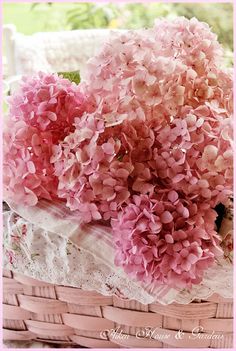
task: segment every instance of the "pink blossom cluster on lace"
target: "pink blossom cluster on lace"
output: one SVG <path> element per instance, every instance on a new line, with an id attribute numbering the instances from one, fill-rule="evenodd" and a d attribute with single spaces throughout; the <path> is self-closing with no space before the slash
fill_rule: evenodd
<path id="1" fill-rule="evenodd" d="M 204 270 L 214 262 L 214 257 L 222 254 L 219 244 L 219 238 L 214 228 L 216 213 L 213 208 L 220 202 L 226 204 L 232 191 L 232 122 L 230 118 L 232 111 L 232 76 L 218 67 L 223 52 L 215 35 L 209 30 L 208 26 L 193 19 L 189 21 L 183 18 L 173 21 L 159 20 L 153 29 L 116 35 L 106 44 L 100 54 L 89 60 L 86 79 L 81 88 L 96 108 L 84 115 L 82 120 L 76 121 L 76 130 L 61 143 L 53 160 L 59 180 L 59 196 L 66 199 L 71 210 L 79 210 L 85 222 L 102 219 L 109 220 L 113 228 L 116 251 L 116 264 L 121 266 L 132 276 L 139 279 L 184 287 L 201 281 Z"/>
<path id="2" fill-rule="evenodd" d="M 115 240 L 117 248 L 116 263 L 124 266 L 125 271 L 140 280 L 147 282 L 157 281 L 173 287 L 178 287 L 183 288 L 192 284 L 197 284 L 201 282 L 204 270 L 208 268 L 214 261 L 215 256 L 221 255 L 221 250 L 218 246 L 219 242 L 219 238 L 214 229 L 214 221 L 216 217 L 215 211 L 211 209 L 209 204 L 203 203 L 195 203 L 190 200 L 179 198 L 177 192 L 171 189 L 168 193 L 164 192 L 160 192 L 154 199 L 150 199 L 147 195 L 134 195 L 132 201 L 118 216 L 118 220 L 113 220 L 113 228 L 115 236 Z"/>
<path id="3" fill-rule="evenodd" d="M 3 137 L 4 145 L 4 160 L 3 165 L 4 187 L 6 196 L 15 202 L 30 205 L 35 205 L 39 198 L 51 199 L 57 197 L 58 180 L 54 173 L 54 167 L 50 162 L 50 158 L 54 151 L 54 148 L 66 135 L 74 130 L 73 122 L 75 117 L 81 116 L 85 102 L 84 98 L 77 85 L 73 84 L 68 80 L 59 77 L 55 74 L 48 75 L 40 72 L 37 76 L 31 78 L 27 77 L 23 78 L 20 91 L 9 97 L 10 112 L 6 130 Z"/>
<path id="4" fill-rule="evenodd" d="M 222 252 L 219 246 L 220 239 L 213 225 L 217 215 L 213 208 L 220 203 L 227 204 L 232 192 L 232 74 L 219 67 L 223 52 L 216 38 L 207 25 L 193 19 L 179 18 L 173 21 L 159 20 L 152 29 L 114 34 L 99 54 L 88 62 L 86 79 L 80 84 L 80 90 L 86 98 L 86 107 L 83 114 L 74 118 L 74 130 L 66 132 L 65 138 L 51 148 L 52 154 L 46 158 L 53 170 L 53 175 L 58 181 L 57 196 L 65 200 L 71 210 L 77 210 L 85 222 L 101 220 L 112 226 L 116 251 L 115 262 L 129 274 L 139 280 L 172 286 L 189 287 L 200 282 L 204 272 Z M 42 124 L 40 119 L 33 119 L 32 129 Z"/>

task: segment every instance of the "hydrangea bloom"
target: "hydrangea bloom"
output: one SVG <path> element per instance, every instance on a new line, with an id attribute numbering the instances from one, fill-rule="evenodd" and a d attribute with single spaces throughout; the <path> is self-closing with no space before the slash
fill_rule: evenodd
<path id="1" fill-rule="evenodd" d="M 121 148 L 121 142 L 111 134 L 108 139 L 104 140 L 104 121 L 99 114 L 93 115 L 85 115 L 81 119 L 75 123 L 77 128 L 73 133 L 66 137 L 54 151 L 50 162 L 55 163 L 55 173 L 59 179 L 58 195 L 62 198 L 67 199 L 67 203 L 72 210 L 80 210 L 84 220 L 88 222 L 94 219 L 102 219 L 101 212 L 104 213 L 104 219 L 110 219 L 110 210 L 116 215 L 117 211 L 117 207 L 130 197 L 128 189 L 127 179 L 133 168 L 129 162 L 123 163 L 119 162 L 115 157 Z"/>
<path id="2" fill-rule="evenodd" d="M 78 210 L 86 222 L 103 219 L 112 224 L 116 246 L 116 263 L 121 266 L 132 276 L 143 280 L 184 287 L 201 281 L 205 269 L 214 262 L 214 257 L 223 253 L 219 247 L 219 238 L 214 229 L 214 222 L 217 215 L 213 208 L 222 201 L 226 206 L 232 190 L 232 85 L 232 75 L 219 67 L 223 52 L 215 36 L 208 26 L 193 19 L 179 18 L 173 21 L 159 20 L 152 29 L 115 34 L 98 55 L 90 60 L 87 66 L 87 77 L 80 87 L 88 99 L 90 106 L 83 118 L 75 122 L 75 131 L 60 143 L 52 158 L 59 181 L 58 195 L 65 199 L 72 210 Z"/>
<path id="3" fill-rule="evenodd" d="M 223 53 L 222 48 L 217 40 L 217 36 L 210 31 L 208 24 L 198 21 L 195 17 L 190 20 L 183 17 L 179 17 L 172 21 L 164 19 L 157 19 L 154 28 L 154 39 L 158 41 L 161 45 L 157 47 L 158 53 L 164 56 L 171 56 L 173 55 L 189 66 L 193 66 L 197 71 L 199 73 L 208 71 L 210 67 L 216 63 L 220 63 Z"/>
<path id="4" fill-rule="evenodd" d="M 72 83 L 67 79 L 60 77 L 56 74 L 46 74 L 40 71 L 38 74 L 32 77 L 23 77 L 20 90 L 8 98 L 10 115 L 10 118 L 15 121 L 21 120 L 25 121 L 28 125 L 36 128 L 42 131 L 51 131 L 52 133 L 53 141 L 63 140 L 66 135 L 73 130 L 73 126 L 74 118 L 80 116 L 84 108 L 84 97 L 80 91 L 79 87 L 74 83 Z"/>
<path id="5" fill-rule="evenodd" d="M 175 116 L 181 113 L 182 106 L 189 106 L 196 108 L 201 104 L 209 103 L 219 108 L 223 108 L 232 91 L 232 78 L 218 67 L 218 63 L 221 59 L 223 54 L 222 50 L 214 35 L 206 24 L 201 23 L 195 19 L 188 20 L 184 18 L 179 18 L 173 21 L 165 20 L 157 20 L 156 27 L 146 30 L 132 31 L 119 35 L 115 34 L 103 48 L 100 54 L 90 60 L 87 67 L 87 74 L 84 89 L 87 94 L 94 97 L 94 101 L 101 104 L 103 115 L 109 125 L 123 118 L 123 113 L 128 113 L 129 118 L 135 115 L 138 108 L 142 108 L 146 117 L 154 114 L 157 118 Z"/>
<path id="6" fill-rule="evenodd" d="M 173 21 L 158 20 L 152 29 L 113 34 L 100 53 L 88 62 L 86 79 L 77 87 L 60 78 L 41 74 L 38 78 L 26 81 L 21 93 L 13 98 L 11 109 L 11 131 L 5 135 L 6 143 L 5 182 L 7 190 L 12 196 L 16 191 L 18 201 L 35 204 L 40 197 L 51 198 L 56 196 L 67 201 L 69 208 L 77 211 L 85 222 L 103 220 L 113 228 L 116 251 L 116 264 L 123 267 L 127 273 L 139 280 L 172 286 L 189 287 L 200 282 L 204 272 L 222 252 L 219 245 L 220 240 L 214 228 L 216 213 L 213 208 L 220 203 L 227 204 L 232 193 L 232 74 L 219 66 L 223 52 L 216 38 L 207 25 L 193 19 L 179 18 Z"/>
<path id="7" fill-rule="evenodd" d="M 120 212 L 117 219 L 113 219 L 112 222 L 116 247 L 116 256 L 115 261 L 117 265 L 124 267 L 125 271 L 135 278 L 149 283 L 153 281 L 165 284 L 172 287 L 191 287 L 191 285 L 199 283 L 202 279 L 204 270 L 214 263 L 214 257 L 222 254 L 221 249 L 217 246 L 219 242 L 219 237 L 214 229 L 214 221 L 216 217 L 215 211 L 211 209 L 209 204 L 197 204 L 185 199 L 181 199 L 178 193 L 172 190 L 167 193 L 163 193 L 156 196 L 152 199 L 145 195 L 134 195 L 131 203 Z"/>
<path id="8" fill-rule="evenodd" d="M 35 205 L 39 198 L 51 199 L 57 197 L 57 192 L 58 180 L 54 173 L 54 169 L 50 161 L 54 148 L 66 135 L 74 130 L 73 122 L 75 117 L 79 117 L 82 113 L 84 107 L 85 101 L 77 86 L 68 80 L 59 77 L 55 74 L 48 75 L 40 72 L 39 75 L 31 78 L 24 78 L 20 90 L 9 98 L 10 110 L 9 119 L 6 130 L 3 137 L 4 141 L 4 159 L 3 163 L 4 185 L 4 189 L 6 197 L 16 202 L 28 205 Z"/>

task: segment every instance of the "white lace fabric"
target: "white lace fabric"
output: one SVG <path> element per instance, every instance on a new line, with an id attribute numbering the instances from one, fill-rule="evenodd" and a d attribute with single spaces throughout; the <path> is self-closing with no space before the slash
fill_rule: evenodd
<path id="1" fill-rule="evenodd" d="M 106 296 L 113 295 L 129 299 L 134 299 L 144 304 L 156 302 L 163 304 L 169 304 L 173 302 L 186 304 L 195 299 L 206 299 L 215 293 L 225 298 L 233 298 L 233 271 L 231 263 L 223 259 L 207 270 L 201 284 L 193 286 L 191 290 L 174 289 L 163 286 L 146 285 L 130 279 L 121 268 L 114 266 L 114 252 L 112 246 L 112 238 L 109 228 L 96 226 L 96 230 L 91 226 L 81 227 L 72 217 L 68 217 L 68 210 L 62 206 L 61 211 L 55 212 L 51 205 L 49 212 L 46 201 L 35 209 L 11 205 L 13 209 L 3 214 L 4 249 L 4 267 L 36 279 L 55 284 L 76 287 L 86 290 L 94 290 Z"/>

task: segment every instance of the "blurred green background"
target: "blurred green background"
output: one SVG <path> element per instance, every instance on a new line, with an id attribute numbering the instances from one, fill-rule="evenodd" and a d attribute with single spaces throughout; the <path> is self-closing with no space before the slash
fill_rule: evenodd
<path id="1" fill-rule="evenodd" d="M 13 23 L 19 32 L 26 34 L 31 34 L 40 31 L 55 31 L 94 28 L 134 28 L 149 27 L 153 25 L 155 18 L 160 17 L 164 17 L 173 18 L 177 16 L 195 17 L 202 21 L 206 22 L 211 26 L 213 31 L 218 35 L 218 39 L 225 48 L 227 65 L 232 65 L 233 61 L 233 5 L 229 3 L 135 3 L 110 3 L 106 4 L 102 3 L 47 3 L 3 3 L 3 20 L 4 24 Z"/>

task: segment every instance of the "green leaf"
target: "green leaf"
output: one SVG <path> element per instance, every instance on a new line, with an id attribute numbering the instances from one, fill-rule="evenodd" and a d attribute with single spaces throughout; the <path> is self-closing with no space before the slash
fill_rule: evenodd
<path id="1" fill-rule="evenodd" d="M 71 72 L 58 72 L 58 75 L 63 76 L 63 78 L 65 78 L 71 81 L 72 82 L 76 82 L 74 83 L 79 84 L 81 79 L 80 76 L 80 75 L 79 71 L 73 71 Z"/>

